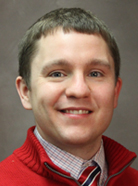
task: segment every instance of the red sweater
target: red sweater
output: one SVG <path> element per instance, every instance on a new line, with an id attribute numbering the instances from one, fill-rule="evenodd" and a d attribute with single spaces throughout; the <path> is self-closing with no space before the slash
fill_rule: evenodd
<path id="1" fill-rule="evenodd" d="M 0 186 L 50 186 L 48 185 L 56 186 L 60 185 L 60 186 L 64 185 L 69 186 L 75 186 L 80 185 L 74 178 L 70 177 L 70 174 L 61 169 L 54 164 L 52 162 L 47 155 L 45 151 L 33 133 L 34 127 L 31 127 L 28 131 L 27 139 L 23 145 L 19 148 L 14 151 L 13 154 L 0 163 Z M 130 167 L 131 164 L 136 157 L 135 153 L 129 151 L 121 145 L 114 141 L 104 136 L 103 136 L 105 152 L 107 160 L 108 166 L 108 177 L 106 181 L 105 186 L 138 186 L 138 171 Z"/>

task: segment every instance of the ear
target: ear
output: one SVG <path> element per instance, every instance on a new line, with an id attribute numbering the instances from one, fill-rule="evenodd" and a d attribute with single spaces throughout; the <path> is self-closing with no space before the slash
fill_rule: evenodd
<path id="1" fill-rule="evenodd" d="M 27 86 L 24 80 L 21 76 L 18 76 L 16 80 L 16 88 L 22 103 L 23 107 L 28 110 L 31 110 L 32 108 L 30 100 L 30 91 Z"/>
<path id="2" fill-rule="evenodd" d="M 116 108 L 118 104 L 118 100 L 121 89 L 122 85 L 122 79 L 120 78 L 119 77 L 116 83 L 115 90 L 114 106 L 114 108 Z"/>

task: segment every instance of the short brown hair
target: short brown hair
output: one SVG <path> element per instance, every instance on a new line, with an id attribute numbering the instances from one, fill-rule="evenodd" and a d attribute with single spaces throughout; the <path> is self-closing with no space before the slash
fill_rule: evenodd
<path id="1" fill-rule="evenodd" d="M 36 54 L 37 48 L 37 41 L 41 38 L 42 34 L 44 36 L 54 33 L 57 29 L 62 28 L 64 32 L 68 32 L 73 31 L 81 33 L 94 34 L 100 34 L 107 44 L 108 47 L 111 55 L 114 61 L 115 67 L 115 74 L 116 80 L 118 79 L 120 68 L 120 56 L 118 47 L 114 37 L 106 25 L 89 11 L 86 11 L 82 9 L 78 8 L 62 8 L 55 10 L 48 13 L 43 16 L 29 28 L 20 43 L 19 48 L 19 56 L 18 54 L 19 61 L 19 75 L 22 76 L 25 81 L 29 89 L 30 87 L 31 62 Z"/>

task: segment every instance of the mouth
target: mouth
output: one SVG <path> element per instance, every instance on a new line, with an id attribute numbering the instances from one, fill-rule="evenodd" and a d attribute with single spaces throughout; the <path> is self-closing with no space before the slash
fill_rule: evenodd
<path id="1" fill-rule="evenodd" d="M 81 110 L 76 110 L 70 109 L 72 110 L 68 109 L 70 110 L 66 109 L 68 110 L 61 110 L 62 113 L 72 114 L 76 115 L 89 114 L 93 111 L 88 110 L 84 110 L 80 109 Z"/>

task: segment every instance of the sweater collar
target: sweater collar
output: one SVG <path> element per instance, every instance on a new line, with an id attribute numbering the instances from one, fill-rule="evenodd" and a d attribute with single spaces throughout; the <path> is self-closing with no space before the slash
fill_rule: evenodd
<path id="1" fill-rule="evenodd" d="M 108 167 L 108 172 L 109 176 L 110 176 L 117 173 L 118 172 L 119 172 L 125 168 L 126 167 L 130 165 L 131 165 L 131 164 L 137 156 L 136 155 L 135 153 L 130 151 L 123 146 L 117 142 L 105 136 L 103 136 L 104 146 L 105 152 L 105 156 L 107 161 Z"/>
<path id="2" fill-rule="evenodd" d="M 27 137 L 25 143 L 19 148 L 14 151 L 14 153 L 18 158 L 21 161 L 33 171 L 42 176 L 52 176 L 53 178 L 52 174 L 47 173 L 50 172 L 45 170 L 47 169 L 44 164 L 45 163 L 46 163 L 52 168 L 59 172 L 68 176 L 70 176 L 71 175 L 61 169 L 52 162 L 46 153 L 44 149 L 41 145 L 40 143 L 35 136 L 33 132 L 35 127 L 31 127 L 28 131 Z M 109 173 L 109 176 L 120 171 L 121 170 L 135 158 L 136 158 L 136 154 L 133 152 L 131 152 L 121 145 L 113 140 L 110 139 L 110 138 L 103 136 L 104 145 L 105 151 L 105 156 L 107 160 Z"/>
<path id="3" fill-rule="evenodd" d="M 45 162 L 46 163 L 51 167 L 55 169 L 63 174 L 65 174 L 67 173 L 55 165 L 53 163 L 50 159 L 46 153 L 44 149 L 36 137 L 33 132 L 35 128 L 35 126 L 34 126 L 30 128 L 29 128 L 27 133 L 27 137 L 26 140 L 22 146 L 14 151 L 15 156 L 21 161 L 29 168 L 33 171 L 42 176 L 48 176 L 49 178 L 50 174 L 46 170 Z M 69 174 L 68 176 L 70 176 Z"/>

